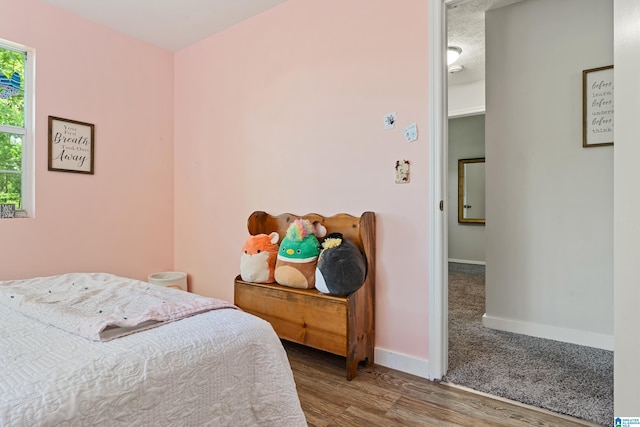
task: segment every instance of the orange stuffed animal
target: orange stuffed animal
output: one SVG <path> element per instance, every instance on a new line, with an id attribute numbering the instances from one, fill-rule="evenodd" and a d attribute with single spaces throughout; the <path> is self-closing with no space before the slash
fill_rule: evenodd
<path id="1" fill-rule="evenodd" d="M 249 236 L 242 249 L 240 268 L 240 273 L 242 280 L 249 282 L 260 283 L 271 283 L 275 282 L 274 275 L 275 266 L 279 248 L 278 244 L 279 235 L 276 231 L 268 235 L 264 234 Z"/>

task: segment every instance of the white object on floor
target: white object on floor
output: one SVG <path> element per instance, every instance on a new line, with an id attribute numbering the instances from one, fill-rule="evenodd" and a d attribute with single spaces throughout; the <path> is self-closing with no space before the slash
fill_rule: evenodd
<path id="1" fill-rule="evenodd" d="M 148 276 L 148 282 L 154 284 L 162 286 L 176 288 L 187 292 L 187 273 L 181 272 L 158 272 Z"/>

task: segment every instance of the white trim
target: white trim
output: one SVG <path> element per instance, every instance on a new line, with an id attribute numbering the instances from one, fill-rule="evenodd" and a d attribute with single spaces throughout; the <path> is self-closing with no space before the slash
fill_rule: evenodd
<path id="1" fill-rule="evenodd" d="M 35 49 L 13 42 L 4 39 L 0 39 L 0 44 L 3 48 L 22 53 L 26 52 L 24 75 L 24 99 L 25 115 L 24 119 L 25 125 L 24 130 L 19 132 L 11 126 L 8 133 L 24 134 L 22 149 L 22 207 L 21 211 L 25 211 L 29 217 L 35 217 L 35 109 Z"/>
<path id="2" fill-rule="evenodd" d="M 434 379 L 429 377 L 429 361 L 411 356 L 379 348 L 374 348 L 374 354 L 375 364 L 428 379 Z"/>
<path id="3" fill-rule="evenodd" d="M 554 412 L 549 410 L 513 400 L 472 389 L 468 387 L 448 382 L 442 382 L 442 384 L 456 389 L 465 391 L 472 394 L 489 398 L 495 400 L 531 410 L 536 412 L 553 416 L 555 418 L 561 418 L 569 422 L 591 427 L 601 427 L 601 425 L 567 415 Z"/>
<path id="4" fill-rule="evenodd" d="M 12 42 L 12 41 L 0 38 L 0 43 L 3 47 L 4 48 L 8 50 L 11 50 L 18 53 L 22 53 L 26 51 L 30 50 L 24 46 L 18 43 Z"/>
<path id="5" fill-rule="evenodd" d="M 26 134 L 26 132 L 25 128 L 8 125 L 1 125 L 0 123 L 0 132 L 15 134 L 22 135 Z"/>
<path id="6" fill-rule="evenodd" d="M 27 52 L 25 63 L 25 91 L 24 95 L 25 111 L 25 115 L 26 143 L 23 147 L 22 205 L 23 210 L 26 212 L 27 216 L 33 218 L 36 216 L 35 196 L 35 176 L 36 172 L 35 159 L 35 146 L 36 140 L 35 135 L 36 107 L 36 66 L 35 49 L 24 46 L 21 47 Z"/>
<path id="7" fill-rule="evenodd" d="M 476 115 L 483 114 L 486 112 L 486 108 L 483 104 L 483 106 L 473 107 L 455 110 L 453 111 L 449 111 L 448 116 L 450 118 L 457 118 Z"/>
<path id="8" fill-rule="evenodd" d="M 446 141 L 447 137 L 447 88 L 446 45 L 447 41 L 446 26 L 446 3 L 452 4 L 453 0 L 431 0 L 429 4 L 429 71 L 429 117 L 430 121 L 429 172 L 430 189 L 429 242 L 429 335 L 428 339 L 429 349 L 428 378 L 439 379 L 446 374 L 448 367 L 448 289 L 446 285 L 448 279 L 447 256 L 447 203 L 446 199 L 447 163 Z M 444 201 L 444 211 L 440 210 L 440 201 Z"/>
<path id="9" fill-rule="evenodd" d="M 483 326 L 492 329 L 521 334 L 579 345 L 598 348 L 613 351 L 614 345 L 614 339 L 613 335 L 600 334 L 579 330 L 559 327 L 548 325 L 520 321 L 490 316 L 485 313 L 482 319 Z"/>
<path id="10" fill-rule="evenodd" d="M 481 265 L 486 265 L 486 263 L 487 262 L 483 261 L 465 260 L 449 258 L 448 261 L 449 262 L 466 264 Z"/>

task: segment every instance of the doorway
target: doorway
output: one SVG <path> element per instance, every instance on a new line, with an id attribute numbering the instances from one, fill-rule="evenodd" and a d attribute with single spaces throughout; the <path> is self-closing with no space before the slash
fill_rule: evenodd
<path id="1" fill-rule="evenodd" d="M 430 367 L 434 378 L 439 378 L 446 373 L 448 366 L 448 309 L 447 305 L 448 299 L 448 290 L 445 284 L 448 283 L 448 276 L 446 255 L 448 254 L 447 229 L 446 219 L 448 215 L 447 203 L 437 204 L 441 200 L 447 200 L 447 194 L 446 181 L 448 166 L 447 157 L 447 151 L 445 142 L 448 138 L 447 133 L 448 131 L 444 119 L 447 115 L 448 107 L 447 103 L 446 76 L 446 67 L 444 59 L 444 50 L 447 45 L 446 26 L 446 6 L 460 2 L 443 0 L 430 3 L 431 34 L 430 45 L 433 52 L 439 53 L 432 56 L 431 60 L 432 70 L 438 70 L 431 78 L 430 84 L 431 84 L 430 112 L 433 125 L 431 129 L 432 141 L 438 141 L 430 149 L 431 160 L 432 172 L 436 174 L 432 182 L 433 195 L 432 212 L 432 223 L 438 225 L 432 229 L 432 235 L 434 239 L 433 248 L 442 251 L 438 254 L 432 254 L 432 262 L 431 279 L 434 280 L 431 284 L 436 286 L 430 286 L 430 304 L 431 308 L 430 315 Z M 565 111 L 570 110 L 576 99 L 580 102 L 579 97 L 580 93 L 575 94 L 571 93 L 557 94 L 553 92 L 553 100 L 561 102 L 565 102 L 563 109 L 559 112 L 554 112 L 555 116 L 550 119 L 554 119 L 558 116 L 563 117 L 563 123 L 561 123 L 563 133 L 562 137 L 558 137 L 551 133 L 551 139 L 556 144 L 560 144 L 560 147 L 553 146 L 553 152 L 545 151 L 545 155 L 541 157 L 525 151 L 533 146 L 539 152 L 544 149 L 549 150 L 545 146 L 546 141 L 539 143 L 533 144 L 529 141 L 528 146 L 516 147 L 519 151 L 522 147 L 524 150 L 517 153 L 520 158 L 525 160 L 525 163 L 517 162 L 506 163 L 512 165 L 519 165 L 519 171 L 527 171 L 528 177 L 534 177 L 536 181 L 528 181 L 537 184 L 526 188 L 530 191 L 536 191 L 540 189 L 539 181 L 545 181 L 547 173 L 543 173 L 535 168 L 540 165 L 540 160 L 545 166 L 548 159 L 556 159 L 565 157 L 571 160 L 571 165 L 574 166 L 586 161 L 592 161 L 599 168 L 604 164 L 602 160 L 608 160 L 603 157 L 595 161 L 598 156 L 610 156 L 612 153 L 590 151 L 581 147 L 580 134 L 581 129 L 577 126 L 573 126 L 572 124 L 566 125 L 566 123 L 571 123 L 572 119 L 567 120 Z M 523 211 L 524 215 L 514 215 L 515 213 L 511 211 L 511 216 L 500 217 L 500 220 L 493 223 L 497 228 L 498 223 L 501 227 L 512 220 L 517 219 L 523 224 L 528 226 L 519 230 L 533 229 L 538 231 L 529 234 L 535 235 L 536 240 L 534 243 L 541 241 L 541 237 L 548 238 L 546 249 L 547 253 L 556 251 L 556 247 L 566 247 L 568 242 L 574 246 L 577 242 L 585 246 L 592 247 L 589 237 L 583 237 L 568 239 L 565 230 L 554 228 L 557 224 L 544 222 L 543 226 L 554 229 L 553 237 L 548 233 L 544 236 L 535 227 L 540 224 L 536 224 L 537 220 L 541 217 L 537 216 L 535 221 L 521 221 L 526 217 L 527 211 Z M 559 254 L 554 265 L 555 270 L 545 268 L 544 270 L 549 277 L 548 282 L 551 282 L 556 279 L 554 273 L 561 273 L 563 282 L 558 284 L 554 282 L 554 286 L 557 286 L 558 292 L 553 289 L 549 289 L 547 293 L 555 303 L 556 298 L 564 298 L 563 292 L 571 288 L 571 282 L 576 278 L 565 272 L 576 271 L 580 272 L 593 267 L 594 262 L 585 264 L 583 260 L 580 269 L 572 267 L 568 268 L 565 266 L 570 265 L 572 256 L 576 254 L 584 255 L 580 247 L 575 250 L 565 252 L 571 256 L 564 258 L 564 254 Z M 556 61 L 554 63 L 554 78 L 561 78 L 565 86 L 571 87 L 576 79 L 574 73 L 580 78 L 580 70 L 590 68 L 588 62 L 594 60 L 593 56 L 590 52 L 588 55 L 573 55 L 570 61 L 564 63 Z M 507 265 L 513 268 L 507 273 L 516 272 L 521 275 L 521 279 L 525 281 L 539 273 L 536 268 L 540 269 L 541 263 L 539 260 L 543 259 L 547 254 L 541 254 L 540 248 L 536 248 L 537 252 L 527 252 L 521 259 L 522 263 L 518 264 L 512 263 Z M 566 341 L 562 335 L 565 334 L 571 339 L 577 339 L 573 342 L 579 343 L 594 338 L 598 341 L 601 337 L 606 339 L 606 328 L 603 328 L 605 332 L 599 336 L 588 336 L 572 329 L 571 325 L 567 326 L 561 322 L 549 324 L 554 325 L 562 325 L 558 327 L 555 326 L 544 331 L 548 338 L 558 337 L 558 341 Z M 603 289 L 605 294 L 603 298 L 593 300 L 592 304 L 602 305 L 605 312 L 607 304 L 606 298 L 610 298 L 606 294 L 610 281 L 612 291 L 612 277 L 608 277 L 610 267 L 605 260 L 604 264 L 601 261 L 597 268 L 593 268 L 597 274 L 600 274 L 605 278 L 597 283 Z M 528 309 L 536 309 L 537 305 L 540 301 L 536 300 L 538 291 L 546 286 L 549 288 L 549 284 L 542 281 L 536 281 L 537 288 L 519 288 L 518 291 L 527 296 Z M 509 83 L 502 79 L 499 83 L 495 83 L 495 76 L 493 82 L 492 91 L 499 87 L 504 92 L 510 91 L 513 94 L 536 96 L 536 91 L 521 91 L 503 83 Z M 554 173 L 561 173 L 565 176 L 570 176 L 579 177 L 578 182 L 583 181 L 589 178 L 584 172 L 566 174 L 568 163 L 558 163 L 556 170 L 552 167 L 549 169 Z M 513 109 L 513 104 L 497 104 L 496 99 L 496 95 L 495 90 L 491 99 L 494 109 L 490 111 L 493 115 L 492 120 L 496 123 L 496 117 L 501 117 L 504 121 L 504 116 L 497 115 L 496 108 L 506 105 Z M 551 206 L 560 207 L 574 196 L 568 197 L 565 193 L 551 192 L 555 194 L 560 193 L 559 200 L 561 202 L 558 206 L 550 203 L 541 203 L 539 199 L 535 206 Z M 525 245 L 518 246 L 510 245 L 512 246 L 505 245 L 513 252 L 520 252 L 523 247 L 528 249 L 534 245 L 526 245 L 531 241 L 524 241 Z M 593 247 L 604 246 L 603 252 L 600 256 L 600 261 L 610 258 L 611 251 L 607 252 L 606 249 L 607 245 L 606 241 L 604 245 L 593 245 Z M 496 148 L 505 148 L 509 150 L 515 147 L 509 146 L 509 147 L 494 145 L 491 152 L 487 152 L 488 160 L 492 154 L 500 154 Z M 612 218 L 607 219 L 606 215 L 603 221 L 592 221 L 591 226 L 593 229 L 594 224 L 604 224 L 606 232 L 607 224 L 612 224 Z M 580 34 L 577 37 L 575 32 L 569 32 L 573 38 L 570 42 L 574 42 L 576 39 L 581 40 L 589 36 Z M 562 214 L 559 210 L 554 210 L 553 215 L 548 216 L 554 221 Z M 534 329 L 538 326 L 535 320 L 524 326 L 534 328 L 533 332 L 540 332 Z M 575 1 L 571 0 L 561 3 L 562 6 L 572 5 L 571 7 L 575 8 Z M 604 62 L 611 60 L 605 54 L 605 57 L 596 57 L 595 61 Z M 580 306 L 577 300 L 574 304 L 570 304 L 565 307 L 571 310 Z M 509 50 L 510 58 L 519 58 L 519 53 Z M 496 314 L 495 306 L 491 307 L 487 307 L 487 313 Z M 492 26 L 493 41 L 496 42 L 496 27 Z M 536 12 L 533 6 L 527 7 L 525 13 Z M 571 228 L 580 222 L 581 220 L 571 219 Z M 494 302 L 500 299 L 503 295 L 497 295 L 494 293 L 492 297 Z M 564 181 L 556 179 L 551 184 L 558 184 L 562 187 Z M 492 166 L 501 167 L 505 165 L 492 164 L 488 163 L 487 166 L 488 171 Z M 530 331 L 510 331 L 524 333 L 528 335 L 536 335 Z M 496 258 L 494 253 L 492 258 L 487 257 L 487 262 L 491 268 L 491 260 Z M 519 139 L 523 139 L 521 133 L 516 138 L 511 137 L 510 142 Z M 505 304 L 499 308 L 511 309 L 511 305 Z M 533 79 L 526 80 L 531 83 L 539 76 L 534 74 Z M 498 16 L 504 19 L 504 14 L 493 14 L 494 18 Z M 605 176 L 601 173 L 603 169 L 598 169 L 597 176 Z M 513 191 L 503 191 L 504 194 L 514 195 Z M 579 294 L 583 297 L 585 288 L 581 288 Z M 524 6 L 517 5 L 520 11 L 525 11 Z M 522 128 L 521 132 L 526 135 L 526 125 Z M 535 3 L 539 5 L 542 3 L 548 4 L 551 2 L 544 1 Z M 604 203 L 598 204 L 598 208 L 607 204 L 606 199 Z M 581 283 L 586 283 L 592 278 L 586 278 Z M 564 7 L 564 13 L 568 13 L 569 7 Z M 545 182 L 545 188 L 550 189 L 549 183 Z M 509 13 L 515 13 L 513 8 L 509 8 Z M 580 200 L 585 200 L 592 195 L 587 195 Z M 441 289 L 432 289 L 438 287 L 439 284 L 443 284 Z M 573 191 L 578 186 L 574 185 L 570 187 Z M 542 323 L 538 320 L 538 324 L 545 324 L 546 317 Z M 525 206 L 515 202 L 514 206 Z M 502 60 L 501 64 L 508 67 L 508 65 Z M 494 215 L 492 217 L 494 221 L 499 217 Z M 510 77 L 502 74 L 498 73 L 501 77 Z M 531 19 L 528 14 L 523 18 Z M 538 40 L 534 35 L 530 34 L 528 35 Z M 601 325 L 595 325 L 596 331 Z M 549 134 L 545 134 L 545 139 L 548 139 Z M 500 48 L 504 48 L 506 46 L 499 44 Z M 511 301 L 515 295 L 511 293 Z M 590 322 L 590 319 L 585 319 L 586 323 Z M 495 19 L 493 24 L 499 24 Z M 488 181 L 489 186 L 494 181 Z M 495 278 L 495 268 L 492 273 Z M 521 285 L 521 283 L 516 283 L 516 287 Z M 507 294 L 512 290 L 506 289 Z M 517 315 L 511 319 L 518 319 Z M 497 134 L 498 138 L 504 135 Z M 559 149 L 567 151 L 554 151 Z M 550 108 L 557 107 L 553 104 Z M 486 140 L 490 139 L 489 133 Z M 498 49 L 494 43 L 494 49 Z M 574 67 L 579 70 L 576 73 Z M 445 209 L 439 209 L 444 205 Z M 544 233 L 549 231 L 545 228 Z M 523 85 L 519 87 L 525 87 L 528 85 Z M 570 66 L 567 72 L 567 65 Z M 538 336 L 545 336 L 544 333 Z M 579 145 L 574 145 L 576 141 Z M 612 202 L 607 205 L 612 206 Z M 556 261 L 561 259 L 561 263 Z M 529 277 L 524 277 L 524 275 L 529 275 Z M 497 283 L 493 281 L 493 286 Z M 559 16 L 565 16 L 560 13 Z M 564 66 L 564 75 L 562 75 Z M 505 277 L 499 277 L 500 280 Z M 612 166 L 606 165 L 607 168 Z M 509 319 L 506 315 L 504 318 Z M 509 326 L 508 322 L 504 323 Z M 498 64 L 494 62 L 494 66 Z M 540 209 L 536 212 L 540 213 Z M 606 16 L 607 12 L 603 14 Z M 505 328 L 502 330 L 509 330 Z"/>
<path id="2" fill-rule="evenodd" d="M 494 107 L 487 114 L 487 184 L 488 220 L 487 261 L 500 260 L 501 267 L 488 270 L 490 285 L 485 324 L 494 328 L 602 348 L 612 348 L 612 227 L 613 147 L 586 148 L 582 146 L 580 72 L 594 64 L 613 62 L 612 34 L 585 32 L 588 22 L 612 14 L 611 3 L 592 1 L 593 15 L 571 25 L 567 17 L 575 15 L 576 0 L 521 2 L 492 12 L 491 47 L 503 55 L 490 61 L 493 77 L 488 80 L 487 95 Z M 430 77 L 430 129 L 431 219 L 430 278 L 432 284 L 446 284 L 447 224 L 447 92 L 444 48 L 446 44 L 446 5 L 457 0 L 430 1 L 430 46 L 441 55 L 430 55 L 432 73 Z M 433 378 L 439 378 L 446 370 L 446 286 L 430 286 L 430 368 Z M 573 52 L 571 56 L 553 57 L 555 67 L 548 67 L 549 42 L 558 45 L 556 37 L 547 37 L 547 42 L 525 43 L 532 37 L 539 41 L 546 30 L 538 24 L 542 16 L 554 16 L 545 20 L 564 36 L 560 44 Z M 513 19 L 519 24 L 528 23 L 527 32 L 511 33 Z M 600 51 L 585 50 L 589 40 L 602 40 Z M 519 64 L 537 54 L 525 71 Z M 537 132 L 539 122 L 544 124 L 544 133 Z M 514 330 L 521 326 L 529 330 Z M 587 311 L 584 303 L 593 309 Z"/>

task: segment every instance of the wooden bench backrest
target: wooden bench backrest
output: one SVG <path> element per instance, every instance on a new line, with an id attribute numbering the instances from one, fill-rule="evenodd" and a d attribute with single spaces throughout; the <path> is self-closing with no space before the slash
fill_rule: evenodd
<path id="1" fill-rule="evenodd" d="M 327 234 L 337 232 L 342 234 L 344 238 L 351 240 L 358 246 L 365 257 L 367 265 L 367 273 L 364 286 L 367 290 L 367 299 L 374 301 L 375 290 L 375 213 L 368 211 L 357 217 L 342 213 L 327 217 L 313 213 L 302 215 L 296 215 L 288 213 L 275 216 L 262 211 L 256 211 L 251 214 L 248 220 L 248 230 L 251 235 L 262 234 L 269 234 L 275 231 L 279 233 L 280 242 L 284 237 L 290 224 L 297 219 L 307 219 L 313 223 L 320 223 L 326 228 Z"/>
<path id="2" fill-rule="evenodd" d="M 251 235 L 261 234 L 269 234 L 275 231 L 279 233 L 280 239 L 279 243 L 284 237 L 290 224 L 297 219 L 306 219 L 313 223 L 319 223 L 325 227 L 328 234 L 336 232 L 340 233 L 347 239 L 355 243 L 360 249 L 368 261 L 375 255 L 373 247 L 375 240 L 375 216 L 373 212 L 365 212 L 359 217 L 354 216 L 342 213 L 330 217 L 326 217 L 313 213 L 302 215 L 296 215 L 287 213 L 275 216 L 262 211 L 257 211 L 252 213 L 248 220 L 248 230 Z M 322 242 L 322 236 L 317 239 Z"/>

